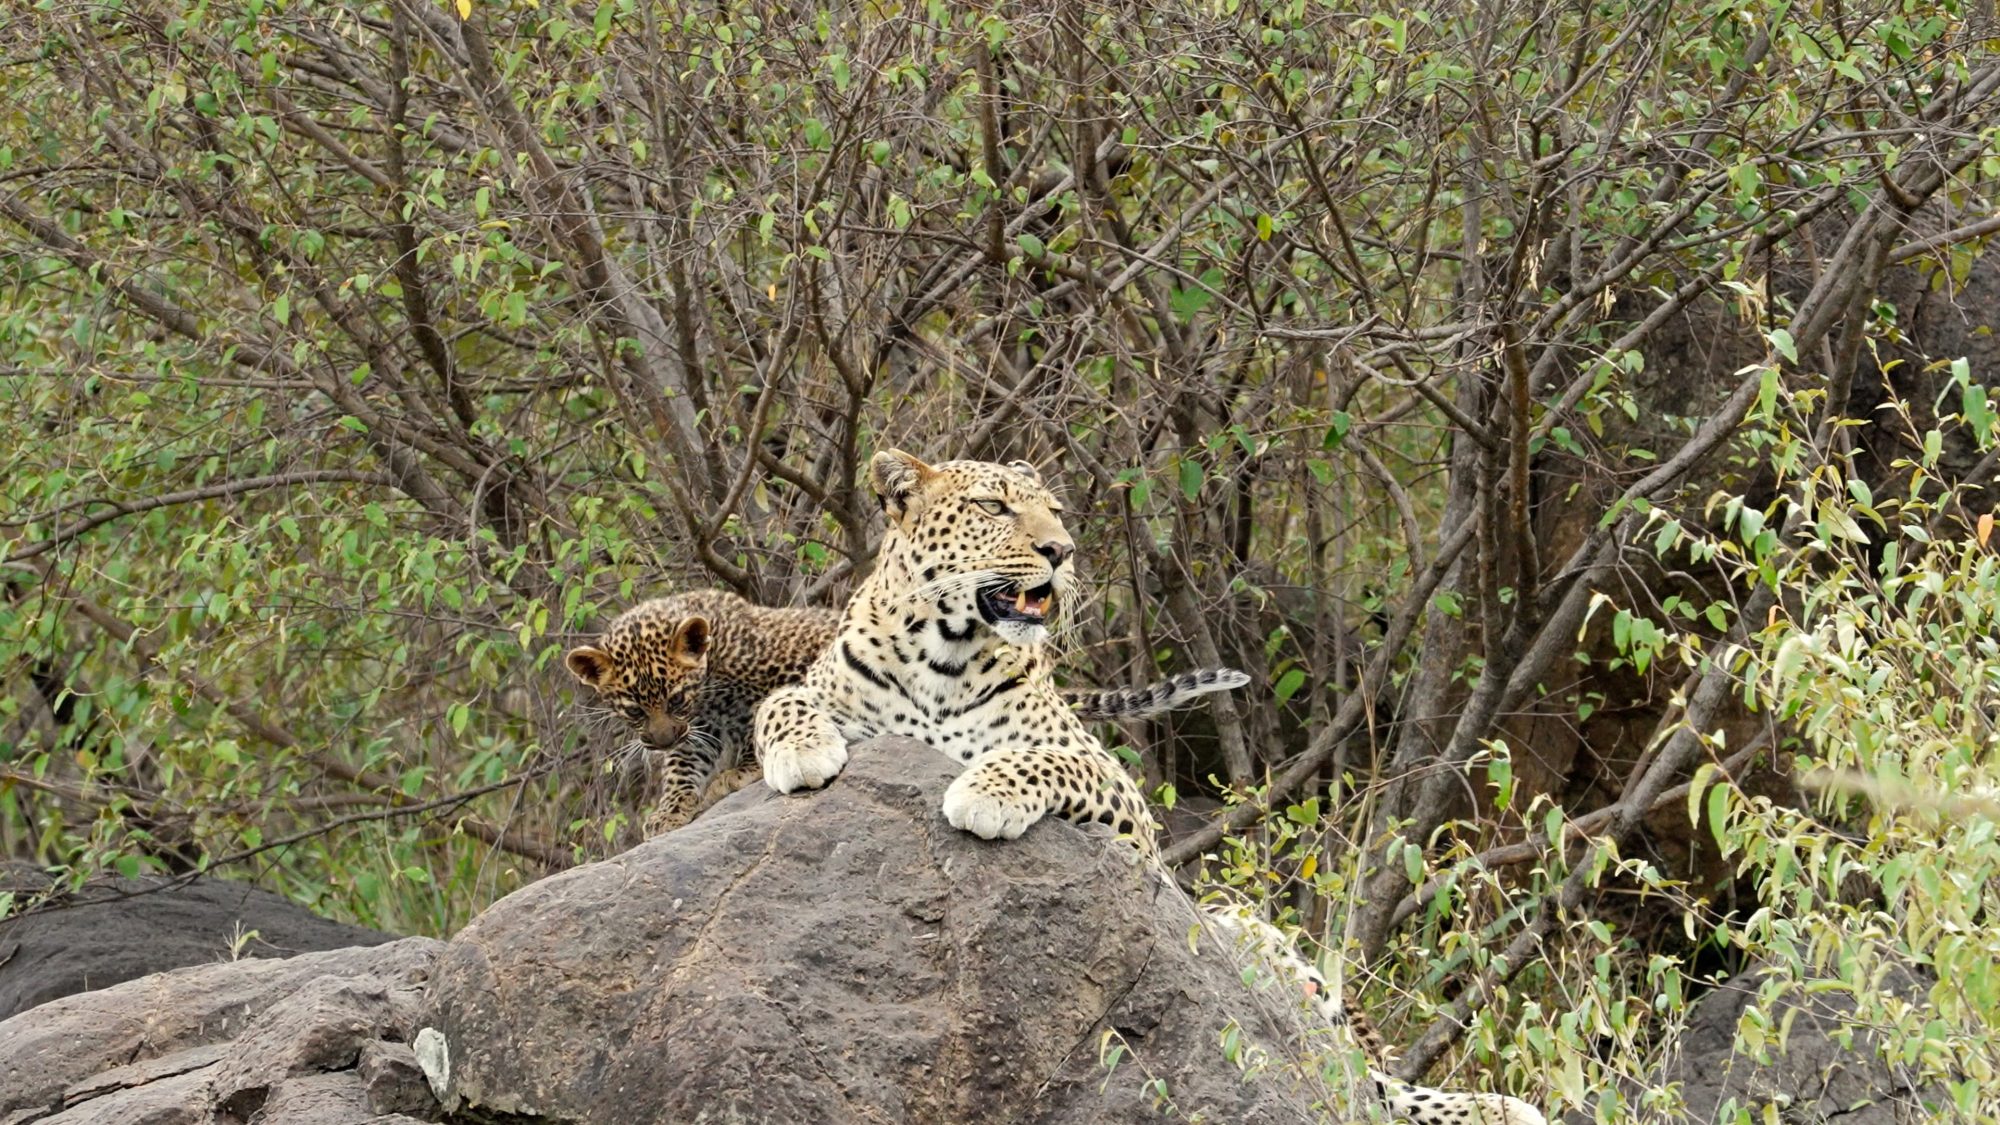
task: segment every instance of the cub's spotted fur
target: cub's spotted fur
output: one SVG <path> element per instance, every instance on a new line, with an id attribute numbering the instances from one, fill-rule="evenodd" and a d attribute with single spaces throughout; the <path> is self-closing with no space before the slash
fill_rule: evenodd
<path id="1" fill-rule="evenodd" d="M 649 837 L 686 823 L 701 808 L 711 781 L 727 786 L 744 778 L 752 708 L 775 687 L 798 681 L 827 640 L 823 610 L 761 608 L 723 590 L 699 590 L 644 602 L 620 614 L 593 644 L 571 649 L 564 663 L 575 678 L 594 691 L 600 704 L 618 713 L 647 746 L 659 752 L 659 797 L 644 827 Z"/>
<path id="2" fill-rule="evenodd" d="M 768 785 L 782 793 L 825 785 L 845 766 L 849 742 L 887 734 L 919 738 L 965 767 L 944 794 L 943 813 L 950 824 L 984 838 L 1015 838 L 1044 815 L 1107 825 L 1132 839 L 1147 860 L 1158 861 L 1153 825 L 1138 786 L 1061 699 L 1048 679 L 1047 623 L 1059 604 L 1074 593 L 1073 542 L 1060 520 L 1061 507 L 1027 463 L 949 462 L 933 467 L 906 453 L 891 451 L 875 455 L 870 472 L 888 522 L 875 569 L 852 596 L 834 641 L 812 664 L 801 683 L 774 691 L 756 710 L 753 739 Z M 1396 1111 L 1419 1125 L 1544 1125 L 1541 1115 L 1517 1099 L 1407 1087 L 1375 1072 L 1378 1088 Z M 1283 978 L 1314 998 L 1331 1025 L 1348 1027 L 1344 1006 L 1274 928 L 1252 916 L 1209 910 L 1218 931 L 1248 939 Z"/>
<path id="3" fill-rule="evenodd" d="M 723 590 L 701 590 L 646 601 L 621 613 L 594 643 L 571 650 L 565 664 L 577 680 L 594 691 L 599 704 L 621 715 L 644 745 L 658 753 L 659 797 L 644 827 L 649 838 L 688 822 L 701 808 L 759 776 L 748 749 L 753 707 L 775 688 L 798 682 L 840 629 L 841 611 L 824 609 L 766 609 Z M 1123 719 L 1164 713 L 1206 694 L 1244 686 L 1250 678 L 1239 670 L 1220 668 L 1177 675 L 1138 689 L 1061 692 L 1065 704 L 1085 719 Z"/>

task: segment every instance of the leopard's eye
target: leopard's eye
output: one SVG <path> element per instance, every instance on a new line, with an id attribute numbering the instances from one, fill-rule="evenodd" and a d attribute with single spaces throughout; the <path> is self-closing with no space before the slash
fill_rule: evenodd
<path id="1" fill-rule="evenodd" d="M 619 707 L 620 713 L 630 722 L 643 722 L 646 718 L 646 713 L 643 707 L 633 704 L 627 704 Z"/>
<path id="2" fill-rule="evenodd" d="M 995 499 L 982 499 L 973 501 L 976 506 L 991 515 L 998 516 L 1004 516 L 1010 513 L 1011 509 L 1002 501 Z"/>

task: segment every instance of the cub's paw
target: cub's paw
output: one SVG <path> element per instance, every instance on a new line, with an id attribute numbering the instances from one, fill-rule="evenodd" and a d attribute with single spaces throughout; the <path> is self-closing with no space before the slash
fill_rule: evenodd
<path id="1" fill-rule="evenodd" d="M 670 795 L 655 806 L 644 820 L 642 829 L 644 837 L 649 840 L 672 831 L 689 823 L 698 813 L 698 805 L 691 793 L 683 795 Z"/>
<path id="2" fill-rule="evenodd" d="M 654 837 L 662 837 L 694 819 L 694 809 L 654 809 L 647 818 L 643 830 L 648 840 Z"/>
<path id="3" fill-rule="evenodd" d="M 711 780 L 705 790 L 702 798 L 704 807 L 712 804 L 756 782 L 762 773 L 755 765 L 732 768 L 719 774 Z"/>
<path id="4" fill-rule="evenodd" d="M 997 792 L 995 779 L 975 769 L 959 775 L 947 789 L 942 806 L 943 815 L 952 826 L 985 839 L 1016 839 L 1045 812 L 1043 807 L 1020 792 Z"/>
<path id="5" fill-rule="evenodd" d="M 815 743 L 792 741 L 781 741 L 764 748 L 762 759 L 764 780 L 774 790 L 781 794 L 824 786 L 842 770 L 848 758 L 846 745 L 836 742 Z"/>

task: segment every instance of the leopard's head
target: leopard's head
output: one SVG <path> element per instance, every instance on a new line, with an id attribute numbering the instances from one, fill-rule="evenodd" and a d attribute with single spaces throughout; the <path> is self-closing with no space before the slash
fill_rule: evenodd
<path id="1" fill-rule="evenodd" d="M 566 654 L 565 665 L 574 677 L 594 692 L 599 704 L 617 713 L 648 745 L 667 749 L 689 735 L 700 689 L 706 676 L 711 627 L 705 616 L 679 614 L 669 602 L 653 599 L 619 614 L 594 644 L 577 647 Z"/>
<path id="2" fill-rule="evenodd" d="M 948 606 L 969 596 L 979 619 L 1005 641 L 1015 644 L 1040 644 L 1061 600 L 1075 591 L 1074 542 L 1061 521 L 1062 506 L 1044 485 L 1038 472 L 1026 462 L 951 461 L 932 466 L 907 453 L 892 450 L 876 454 L 871 463 L 871 477 L 889 524 L 881 554 L 897 563 L 909 597 Z"/>

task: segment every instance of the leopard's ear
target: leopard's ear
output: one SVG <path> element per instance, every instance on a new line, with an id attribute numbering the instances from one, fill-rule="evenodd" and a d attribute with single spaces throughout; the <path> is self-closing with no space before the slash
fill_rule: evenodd
<path id="1" fill-rule="evenodd" d="M 712 635 L 710 622 L 702 616 L 690 616 L 679 623 L 671 639 L 670 650 L 675 659 L 683 665 L 692 666 L 700 664 L 705 657 Z"/>
<path id="2" fill-rule="evenodd" d="M 1016 460 L 1005 463 L 1007 468 L 1024 477 L 1035 485 L 1040 486 L 1044 483 L 1038 469 L 1029 462 L 1022 460 Z"/>
<path id="3" fill-rule="evenodd" d="M 923 485 L 937 474 L 936 470 L 911 454 L 898 450 L 888 450 L 876 453 L 871 461 L 870 473 L 874 488 L 885 513 L 893 521 L 900 522 L 920 506 L 920 493 Z"/>
<path id="4" fill-rule="evenodd" d="M 596 690 L 601 687 L 612 668 L 612 660 L 609 654 L 595 647 L 583 646 L 571 650 L 566 654 L 565 665 L 576 680 Z"/>

